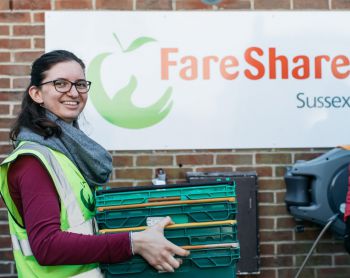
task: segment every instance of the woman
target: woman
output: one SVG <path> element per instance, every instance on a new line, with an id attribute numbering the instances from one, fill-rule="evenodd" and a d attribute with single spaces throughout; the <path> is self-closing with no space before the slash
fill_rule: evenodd
<path id="1" fill-rule="evenodd" d="M 97 263 L 115 263 L 130 259 L 133 254 L 139 254 L 158 270 L 171 272 L 180 265 L 181 261 L 174 258 L 174 254 L 185 257 L 189 252 L 166 240 L 163 234 L 163 228 L 172 222 L 169 217 L 143 232 L 100 235 L 94 235 L 93 218 L 94 214 L 93 187 L 105 184 L 112 170 L 111 158 L 108 152 L 82 132 L 78 127 L 77 118 L 85 107 L 91 82 L 85 80 L 85 66 L 81 60 L 68 51 L 59 50 L 44 54 L 33 63 L 30 83 L 23 97 L 22 109 L 10 133 L 10 137 L 16 148 L 1 165 L 1 176 L 0 191 L 9 212 L 9 223 L 16 264 L 19 277 L 84 277 L 101 277 Z"/>

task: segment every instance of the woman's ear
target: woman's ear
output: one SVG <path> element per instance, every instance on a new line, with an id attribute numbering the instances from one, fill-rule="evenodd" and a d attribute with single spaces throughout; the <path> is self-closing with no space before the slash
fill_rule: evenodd
<path id="1" fill-rule="evenodd" d="M 38 103 L 39 104 L 43 104 L 44 101 L 43 101 L 41 89 L 40 91 L 39 88 L 35 86 L 31 86 L 28 91 L 30 96 L 34 102 Z"/>

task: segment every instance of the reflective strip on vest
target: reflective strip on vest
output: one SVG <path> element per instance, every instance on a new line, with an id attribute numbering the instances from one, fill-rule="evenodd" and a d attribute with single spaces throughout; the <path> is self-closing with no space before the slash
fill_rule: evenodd
<path id="1" fill-rule="evenodd" d="M 15 235 L 11 235 L 11 239 L 13 247 L 13 250 L 18 251 L 16 250 L 21 251 L 24 256 L 33 256 L 32 251 L 28 240 L 26 239 L 19 240 Z"/>
<path id="2" fill-rule="evenodd" d="M 71 277 L 78 278 L 103 278 L 104 276 L 101 271 L 100 268 L 95 268 L 89 271 L 84 272 L 77 275 Z"/>
<path id="3" fill-rule="evenodd" d="M 59 195 L 62 200 L 67 211 L 67 215 L 69 226 L 69 231 L 78 233 L 92 235 L 93 231 L 92 225 L 88 226 L 86 222 L 91 223 L 91 221 L 85 221 L 84 217 L 81 211 L 80 206 L 75 196 L 74 192 L 69 183 L 60 164 L 59 163 L 56 158 L 47 147 L 44 147 L 38 144 L 27 142 L 19 147 L 18 146 L 18 150 L 32 150 L 37 151 L 43 155 L 48 162 L 52 167 L 54 177 L 53 177 L 56 189 L 59 191 Z"/>

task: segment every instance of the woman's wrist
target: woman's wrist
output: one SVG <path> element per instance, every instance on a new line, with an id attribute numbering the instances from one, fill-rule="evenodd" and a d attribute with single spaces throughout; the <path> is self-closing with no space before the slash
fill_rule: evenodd
<path id="1" fill-rule="evenodd" d="M 139 238 L 140 233 L 138 232 L 130 232 L 130 242 L 132 254 L 135 255 L 139 253 L 139 249 L 140 243 L 139 245 L 140 240 L 140 236 Z"/>

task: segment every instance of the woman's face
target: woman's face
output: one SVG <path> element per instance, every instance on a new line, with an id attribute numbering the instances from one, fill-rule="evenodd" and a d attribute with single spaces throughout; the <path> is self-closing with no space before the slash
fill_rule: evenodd
<path id="1" fill-rule="evenodd" d="M 54 84 L 51 82 L 38 87 L 34 86 L 30 88 L 29 92 L 33 100 L 66 122 L 70 123 L 77 118 L 84 108 L 87 100 L 87 93 L 82 94 L 78 92 L 74 85 L 69 92 L 63 93 L 56 91 Z M 59 79 L 65 79 L 69 81 L 74 82 L 81 79 L 85 80 L 85 74 L 80 64 L 75 61 L 67 61 L 58 63 L 45 73 L 45 77 L 42 81 L 42 83 Z"/>

